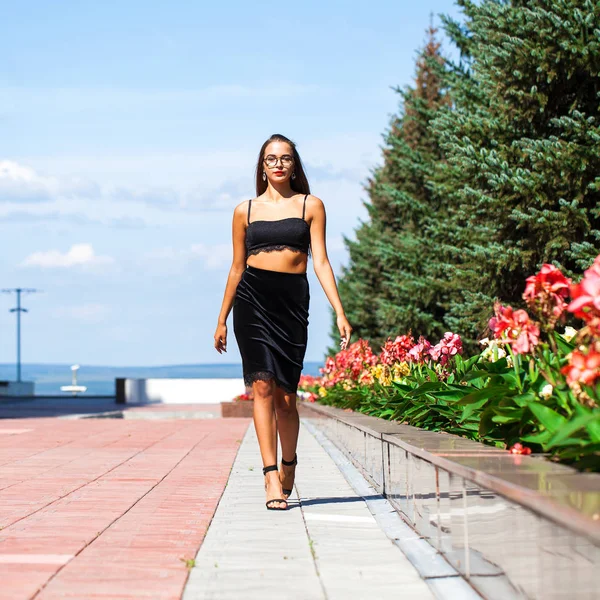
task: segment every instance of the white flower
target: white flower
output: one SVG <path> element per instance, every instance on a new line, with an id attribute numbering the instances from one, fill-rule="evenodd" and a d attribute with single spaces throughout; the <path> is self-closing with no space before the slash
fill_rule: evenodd
<path id="1" fill-rule="evenodd" d="M 551 384 L 547 384 L 540 390 L 539 395 L 540 397 L 546 400 L 548 400 L 552 395 L 553 390 L 553 386 Z"/>
<path id="2" fill-rule="evenodd" d="M 480 344 L 484 346 L 487 346 L 489 343 L 489 338 L 486 337 L 479 341 Z"/>
<path id="3" fill-rule="evenodd" d="M 564 334 L 563 332 L 562 336 L 566 341 L 571 341 L 576 334 L 577 334 L 577 330 L 570 326 L 566 326 L 565 329 Z"/>
<path id="4" fill-rule="evenodd" d="M 487 348 L 483 351 L 481 355 L 484 360 L 488 360 L 490 362 L 495 362 L 500 359 L 505 357 L 506 353 L 505 349 L 499 346 L 497 340 L 492 340 L 489 344 Z"/>

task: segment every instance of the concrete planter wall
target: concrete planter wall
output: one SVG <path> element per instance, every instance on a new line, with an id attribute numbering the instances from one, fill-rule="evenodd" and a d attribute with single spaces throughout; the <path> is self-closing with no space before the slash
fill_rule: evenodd
<path id="1" fill-rule="evenodd" d="M 325 406 L 302 403 L 301 414 L 320 430 L 345 453 L 380 493 L 384 494 L 410 525 L 433 546 L 440 555 L 484 597 L 492 599 L 537 598 L 547 600 L 597 597 L 600 565 L 600 475 L 579 473 L 571 468 L 536 457 L 511 455 L 505 451 L 456 436 L 426 431 L 401 424 Z"/>
<path id="2" fill-rule="evenodd" d="M 253 416 L 254 401 L 250 400 L 246 400 L 242 401 L 221 402 L 221 416 L 224 418 L 252 418 Z"/>

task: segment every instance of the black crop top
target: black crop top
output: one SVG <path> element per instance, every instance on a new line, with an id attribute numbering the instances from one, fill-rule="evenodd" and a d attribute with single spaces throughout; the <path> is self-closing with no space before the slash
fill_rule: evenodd
<path id="1" fill-rule="evenodd" d="M 310 228 L 305 218 L 306 199 L 309 194 L 305 194 L 302 217 L 290 217 L 282 219 L 269 221 L 265 220 L 250 221 L 251 199 L 248 205 L 248 224 L 246 232 L 246 246 L 247 256 L 264 252 L 288 249 L 310 255 Z"/>

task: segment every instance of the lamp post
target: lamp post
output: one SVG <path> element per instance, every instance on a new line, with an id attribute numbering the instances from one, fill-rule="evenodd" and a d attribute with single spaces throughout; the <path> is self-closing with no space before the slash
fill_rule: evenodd
<path id="1" fill-rule="evenodd" d="M 10 309 L 10 312 L 15 312 L 17 317 L 17 382 L 21 382 L 21 312 L 28 312 L 26 308 L 21 307 L 21 293 L 33 293 L 39 291 L 31 288 L 13 288 L 11 289 L 2 289 L 3 293 L 17 293 L 17 307 Z"/>

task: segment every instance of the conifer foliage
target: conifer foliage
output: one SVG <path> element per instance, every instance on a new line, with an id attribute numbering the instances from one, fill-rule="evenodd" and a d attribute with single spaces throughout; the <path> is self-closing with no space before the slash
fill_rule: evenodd
<path id="1" fill-rule="evenodd" d="M 376 346 L 389 337 L 412 330 L 414 335 L 436 336 L 448 329 L 459 333 L 470 348 L 485 331 L 495 298 L 515 306 L 522 305 L 522 280 L 545 263 L 553 263 L 571 278 L 589 266 L 600 249 L 600 4 L 587 0 L 457 0 L 466 17 L 464 25 L 443 17 L 446 33 L 462 54 L 459 65 L 443 60 L 431 27 L 428 42 L 417 63 L 415 87 L 399 91 L 403 104 L 385 137 L 384 162 L 367 181 L 369 220 L 358 227 L 355 240 L 345 239 L 351 258 L 340 279 L 340 292 L 350 322 L 359 336 L 367 338 Z"/>
<path id="2" fill-rule="evenodd" d="M 453 290 L 445 319 L 448 327 L 472 337 L 483 333 L 495 297 L 514 305 L 522 305 L 520 282 L 544 263 L 553 263 L 571 277 L 591 264 L 600 247 L 600 213 L 599 209 L 600 159 L 599 99 L 600 92 L 600 5 L 587 0 L 542 0 L 484 3 L 460 2 L 469 18 L 472 73 L 467 85 L 458 85 L 452 90 L 455 105 L 432 122 L 446 157 L 439 179 L 450 193 L 453 218 L 439 225 L 452 247 L 446 247 L 450 265 L 441 260 L 440 271 L 449 274 L 448 283 Z"/>
<path id="3" fill-rule="evenodd" d="M 441 105 L 449 102 L 440 82 L 443 61 L 439 52 L 440 46 L 435 37 L 437 30 L 430 26 L 427 41 L 417 60 L 415 87 L 394 88 L 401 98 L 401 113 L 393 117 L 384 136 L 383 165 L 374 170 L 365 187 L 371 201 L 365 203 L 370 218 L 357 229 L 355 241 L 344 238 L 350 254 L 350 262 L 339 281 L 340 291 L 348 317 L 359 337 L 366 337 L 376 346 L 381 346 L 389 335 L 409 329 L 424 335 L 440 333 L 443 326 L 437 315 L 437 298 L 440 291 L 430 284 L 427 274 L 429 245 L 422 233 L 429 221 L 439 213 L 441 203 L 434 196 L 428 182 L 441 153 L 429 127 L 429 122 Z"/>

